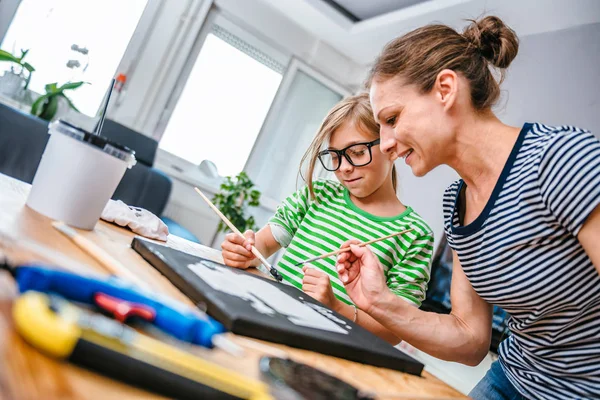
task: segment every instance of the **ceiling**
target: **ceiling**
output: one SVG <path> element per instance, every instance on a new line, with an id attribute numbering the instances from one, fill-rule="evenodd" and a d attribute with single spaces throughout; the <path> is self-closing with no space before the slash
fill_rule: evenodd
<path id="1" fill-rule="evenodd" d="M 421 3 L 426 2 L 430 0 L 343 0 L 320 0 L 331 6 L 354 22 L 362 21 Z"/>
<path id="2" fill-rule="evenodd" d="M 392 39 L 420 26 L 435 22 L 447 24 L 457 29 L 462 29 L 466 24 L 465 19 L 492 14 L 500 17 L 522 37 L 534 34 L 571 28 L 576 26 L 600 22 L 600 0 L 594 0 L 508 0 L 284 0 L 260 0 L 265 4 L 283 14 L 310 33 L 360 65 L 366 65 L 372 62 L 383 46 Z M 357 17 L 351 18 L 338 8 L 343 7 Z"/>

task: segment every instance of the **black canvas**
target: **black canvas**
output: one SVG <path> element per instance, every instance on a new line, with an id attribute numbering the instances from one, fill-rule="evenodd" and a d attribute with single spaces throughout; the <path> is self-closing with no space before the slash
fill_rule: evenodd
<path id="1" fill-rule="evenodd" d="M 208 314 L 222 323 L 233 333 L 321 353 L 375 366 L 388 368 L 420 376 L 423 365 L 363 328 L 337 313 L 326 308 L 320 303 L 294 287 L 219 264 L 151 242 L 136 237 L 132 243 L 132 248 L 172 282 L 179 289 L 195 303 L 201 303 L 205 305 Z M 256 288 L 257 297 L 249 293 L 248 298 L 242 298 L 235 294 L 239 288 L 242 293 L 247 287 Z M 283 313 L 278 310 L 285 303 L 295 304 L 288 308 L 299 312 L 297 317 L 291 313 Z M 266 293 L 277 295 L 279 304 L 269 304 L 262 295 Z M 310 321 L 321 324 L 317 329 L 305 321 Z M 330 330 L 322 330 L 325 325 Z"/>

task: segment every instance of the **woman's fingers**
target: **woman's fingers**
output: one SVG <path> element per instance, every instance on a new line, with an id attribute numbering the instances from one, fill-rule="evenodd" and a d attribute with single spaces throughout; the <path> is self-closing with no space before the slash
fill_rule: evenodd
<path id="1" fill-rule="evenodd" d="M 365 246 L 361 247 L 353 244 L 349 247 L 351 248 L 350 252 L 361 261 L 362 264 L 370 267 L 377 266 L 378 260 L 371 250 Z"/>
<path id="2" fill-rule="evenodd" d="M 338 263 L 342 263 L 348 261 L 352 261 L 356 258 L 352 252 L 350 251 L 345 251 L 347 252 L 340 253 L 338 256 Z M 340 247 L 341 248 L 347 248 L 352 246 L 353 245 L 357 245 L 361 243 L 359 240 L 355 239 L 351 239 L 343 243 Z"/>

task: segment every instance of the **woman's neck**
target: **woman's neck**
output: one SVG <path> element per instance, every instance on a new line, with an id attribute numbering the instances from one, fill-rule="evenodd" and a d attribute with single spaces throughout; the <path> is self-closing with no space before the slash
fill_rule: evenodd
<path id="1" fill-rule="evenodd" d="M 520 129 L 506 125 L 491 113 L 487 115 L 473 117 L 456 128 L 456 140 L 452 154 L 447 164 L 456 171 L 464 181 L 471 192 L 479 193 L 486 195 L 495 185 L 514 146 L 519 134 Z"/>
<path id="2" fill-rule="evenodd" d="M 390 175 L 390 179 L 387 179 L 385 184 L 383 185 L 368 196 L 361 198 L 356 197 L 350 193 L 349 194 L 351 201 L 360 209 L 370 214 L 380 217 L 392 217 L 400 214 L 406 210 L 406 208 L 399 200 L 393 186 Z"/>

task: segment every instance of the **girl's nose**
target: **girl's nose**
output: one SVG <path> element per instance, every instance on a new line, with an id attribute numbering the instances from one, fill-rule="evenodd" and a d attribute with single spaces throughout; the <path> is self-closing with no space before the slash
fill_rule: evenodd
<path id="1" fill-rule="evenodd" d="M 351 172 L 354 167 L 346 158 L 347 157 L 342 156 L 340 162 L 340 166 L 339 170 L 346 173 Z"/>

